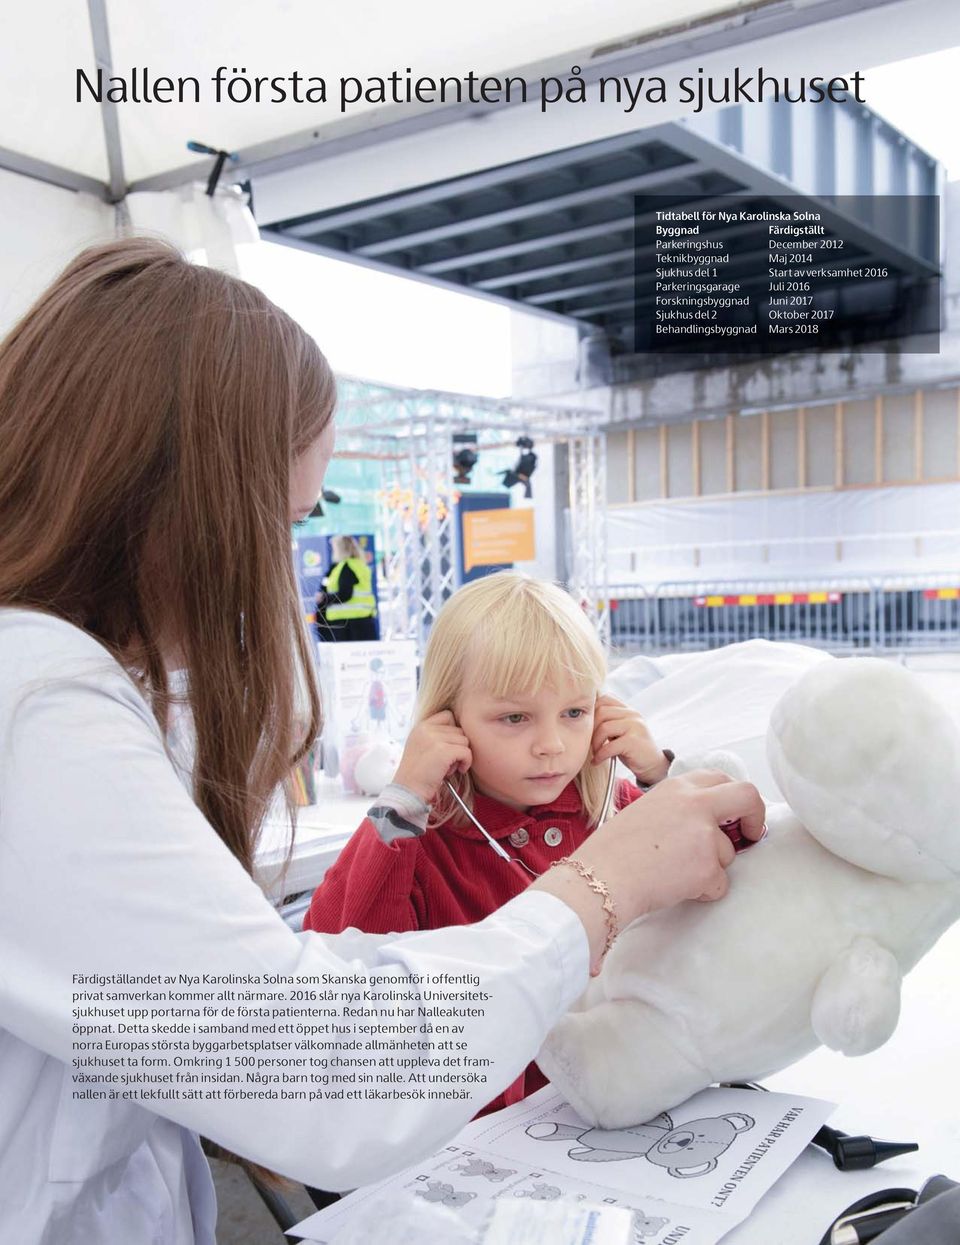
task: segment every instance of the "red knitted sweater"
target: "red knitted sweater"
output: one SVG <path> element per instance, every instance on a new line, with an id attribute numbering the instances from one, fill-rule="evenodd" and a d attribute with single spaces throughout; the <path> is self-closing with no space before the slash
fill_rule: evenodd
<path id="1" fill-rule="evenodd" d="M 351 926 L 370 933 L 403 932 L 474 923 L 489 915 L 524 890 L 532 878 L 525 870 L 498 857 L 473 824 L 448 825 L 384 842 L 368 817 L 349 840 L 315 892 L 303 928 L 333 934 Z M 576 850 L 589 835 L 578 791 L 572 782 L 552 804 L 533 807 L 523 814 L 483 795 L 475 795 L 474 814 L 490 835 L 540 875 L 554 862 Z M 484 1113 L 518 1101 L 547 1083 L 533 1062 L 507 1090 L 485 1108 Z M 622 779 L 617 786 L 615 804 L 619 811 L 642 794 L 634 784 Z"/>

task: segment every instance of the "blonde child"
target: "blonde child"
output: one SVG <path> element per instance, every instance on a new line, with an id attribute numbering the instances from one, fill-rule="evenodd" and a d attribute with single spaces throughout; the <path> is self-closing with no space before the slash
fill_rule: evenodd
<path id="1" fill-rule="evenodd" d="M 607 665 L 594 629 L 576 603 L 560 587 L 514 572 L 501 572 L 457 591 L 437 616 L 424 658 L 416 718 L 396 773 L 313 896 L 304 928 L 334 933 L 351 926 L 381 934 L 478 922 L 524 890 L 532 879 L 578 848 L 597 825 L 606 791 L 609 760 L 620 757 L 640 784 L 619 780 L 613 806 L 618 811 L 666 775 L 671 755 L 658 749 L 639 714 L 601 691 Z M 518 1100 L 545 1082 L 533 1064 L 495 1105 Z M 450 795 L 444 780 L 449 780 L 482 827 L 513 860 L 503 859 Z"/>

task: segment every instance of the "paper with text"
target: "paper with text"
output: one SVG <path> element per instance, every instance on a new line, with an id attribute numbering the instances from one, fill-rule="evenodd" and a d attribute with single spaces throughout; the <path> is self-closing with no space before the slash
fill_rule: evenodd
<path id="1" fill-rule="evenodd" d="M 328 1241 L 366 1202 L 394 1188 L 456 1210 L 474 1228 L 481 1243 L 492 1201 L 523 1198 L 535 1220 L 535 1203 L 564 1199 L 584 1204 L 624 1208 L 634 1213 L 634 1245 L 711 1245 L 743 1219 L 796 1158 L 832 1112 L 835 1104 L 799 1096 L 730 1089 L 707 1089 L 669 1112 L 628 1129 L 604 1130 L 586 1125 L 550 1085 L 520 1103 L 467 1125 L 451 1144 L 430 1158 L 378 1184 L 361 1189 L 297 1226 L 293 1232 L 320 1243 Z"/>

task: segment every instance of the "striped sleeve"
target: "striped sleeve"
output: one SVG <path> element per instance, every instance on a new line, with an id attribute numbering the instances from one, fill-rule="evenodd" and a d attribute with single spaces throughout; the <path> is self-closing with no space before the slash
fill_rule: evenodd
<path id="1" fill-rule="evenodd" d="M 418 888 L 416 872 L 420 840 L 425 831 L 429 810 L 426 804 L 406 788 L 391 783 L 382 793 L 364 821 L 345 846 L 315 892 L 304 921 L 304 929 L 334 934 L 352 926 L 369 933 L 407 932 L 420 928 L 414 896 Z"/>

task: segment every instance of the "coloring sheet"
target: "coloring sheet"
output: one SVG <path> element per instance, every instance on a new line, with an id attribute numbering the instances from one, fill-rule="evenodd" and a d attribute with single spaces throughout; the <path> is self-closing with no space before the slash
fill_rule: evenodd
<path id="1" fill-rule="evenodd" d="M 429 1159 L 385 1181 L 360 1190 L 300 1224 L 292 1232 L 324 1244 L 371 1198 L 381 1198 L 389 1190 L 399 1190 L 458 1211 L 465 1222 L 474 1226 L 480 1243 L 493 1200 L 524 1198 L 534 1219 L 534 1204 L 562 1199 L 582 1204 L 623 1208 L 634 1213 L 634 1245 L 712 1245 L 744 1218 L 805 1147 L 834 1109 L 833 1104 L 810 1098 L 745 1090 L 707 1089 L 673 1110 L 629 1129 L 601 1130 L 586 1125 L 549 1085 L 521 1103 L 467 1125 L 451 1144 Z"/>
<path id="2" fill-rule="evenodd" d="M 805 1098 L 747 1090 L 713 1088 L 702 1091 L 668 1113 L 626 1129 L 606 1130 L 586 1126 L 555 1090 L 547 1087 L 515 1106 L 470 1124 L 458 1136 L 504 1158 L 546 1166 L 570 1179 L 585 1180 L 625 1195 L 640 1189 L 647 1196 L 708 1211 L 717 1210 L 743 1218 L 797 1156 L 835 1108 L 833 1104 Z"/>

